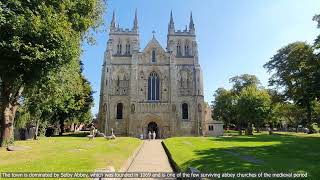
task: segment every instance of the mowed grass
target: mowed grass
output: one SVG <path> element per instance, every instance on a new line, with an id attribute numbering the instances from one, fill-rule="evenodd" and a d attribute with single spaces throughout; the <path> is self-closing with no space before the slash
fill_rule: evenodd
<path id="1" fill-rule="evenodd" d="M 287 133 L 279 135 L 268 135 L 264 133 L 260 135 L 248 136 L 220 137 L 178 137 L 166 139 L 164 142 L 168 148 L 174 160 L 181 170 L 182 171 L 186 171 L 189 166 L 198 168 L 201 172 L 274 172 L 278 173 L 283 172 L 296 172 L 307 173 L 309 179 L 316 179 L 320 177 L 320 134 L 311 135 Z"/>
<path id="2" fill-rule="evenodd" d="M 107 140 L 103 138 L 96 138 L 93 140 L 89 140 L 85 137 L 72 137 L 64 136 L 62 137 L 44 137 L 39 140 L 17 141 L 16 140 L 15 145 L 29 146 L 33 149 L 21 151 L 8 151 L 4 148 L 0 148 L 0 172 L 92 172 L 98 168 L 105 168 L 108 166 L 112 166 L 118 171 L 121 167 L 121 166 L 136 149 L 140 145 L 141 141 L 139 139 L 126 137 L 119 137 L 114 140 Z"/>

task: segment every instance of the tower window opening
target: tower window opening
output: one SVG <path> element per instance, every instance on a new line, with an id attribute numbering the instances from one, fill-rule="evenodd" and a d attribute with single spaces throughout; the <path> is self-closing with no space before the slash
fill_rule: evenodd
<path id="1" fill-rule="evenodd" d="M 152 50 L 152 56 L 151 60 L 154 64 L 156 61 L 156 51 L 154 50 Z"/>
<path id="2" fill-rule="evenodd" d="M 177 55 L 180 56 L 182 55 L 181 51 L 181 47 L 180 42 L 178 42 L 177 47 Z"/>
<path id="3" fill-rule="evenodd" d="M 126 44 L 126 49 L 125 53 L 128 54 L 130 54 L 130 44 Z"/>
<path id="4" fill-rule="evenodd" d="M 185 48 L 185 56 L 189 56 L 190 54 L 190 52 L 189 45 L 186 45 Z"/>
<path id="5" fill-rule="evenodd" d="M 188 119 L 188 104 L 187 103 L 183 103 L 182 106 L 182 119 Z"/>
<path id="6" fill-rule="evenodd" d="M 122 46 L 120 42 L 117 46 L 117 54 L 121 54 L 122 52 Z"/>
<path id="7" fill-rule="evenodd" d="M 117 110 L 116 111 L 117 113 L 116 118 L 119 119 L 123 119 L 123 104 L 122 103 L 118 103 L 117 106 Z"/>

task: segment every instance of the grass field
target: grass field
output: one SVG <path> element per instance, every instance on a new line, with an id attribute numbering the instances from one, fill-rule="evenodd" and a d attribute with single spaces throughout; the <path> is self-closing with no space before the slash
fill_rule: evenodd
<path id="1" fill-rule="evenodd" d="M 105 168 L 108 166 L 113 166 L 117 171 L 121 166 L 135 150 L 141 142 L 139 139 L 126 137 L 120 137 L 115 140 L 107 140 L 103 138 L 96 138 L 93 140 L 89 140 L 85 137 L 78 137 L 64 136 L 62 137 L 46 137 L 39 140 L 17 141 L 14 143 L 17 145 L 29 146 L 33 149 L 21 151 L 7 151 L 4 148 L 0 149 L 0 172 L 37 172 L 41 171 L 48 172 L 91 172 L 98 168 Z"/>
<path id="2" fill-rule="evenodd" d="M 182 171 L 186 171 L 189 166 L 198 168 L 201 172 L 277 172 L 296 172 L 307 173 L 309 179 L 318 179 L 320 176 L 320 134 L 311 135 L 301 134 L 285 133 L 280 135 L 269 135 L 265 134 L 250 136 L 221 137 L 217 138 L 209 137 L 181 137 L 169 138 L 164 141 L 176 163 Z"/>

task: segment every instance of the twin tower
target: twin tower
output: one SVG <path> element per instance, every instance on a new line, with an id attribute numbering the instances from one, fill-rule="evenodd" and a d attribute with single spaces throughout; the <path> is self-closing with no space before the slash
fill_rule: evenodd
<path id="1" fill-rule="evenodd" d="M 179 39 L 179 37 L 188 37 L 189 40 L 192 36 L 191 41 L 195 41 L 195 32 L 195 27 L 191 11 L 190 15 L 189 28 L 186 24 L 186 26 L 184 30 L 176 30 L 173 18 L 172 10 L 170 16 L 170 20 L 168 26 L 167 48 L 166 50 L 169 52 L 174 50 L 172 42 L 175 41 Z M 117 23 L 116 18 L 115 12 L 113 12 L 112 20 L 109 28 L 110 30 L 110 39 L 114 38 L 115 36 L 124 35 L 135 36 L 135 38 L 132 38 L 137 41 L 133 48 L 130 47 L 133 51 L 137 51 L 140 45 L 139 42 L 139 29 L 137 11 L 136 9 L 133 23 L 133 27 L 131 29 L 127 28 L 124 28 L 126 29 L 120 27 L 119 23 Z M 175 53 L 179 56 L 183 56 L 186 53 L 186 56 L 188 56 L 190 52 L 186 52 L 184 48 Z M 129 54 L 126 51 L 129 47 L 125 47 L 123 46 L 121 50 L 123 50 L 125 54 Z M 180 46 L 182 47 L 184 42 L 180 42 Z"/>

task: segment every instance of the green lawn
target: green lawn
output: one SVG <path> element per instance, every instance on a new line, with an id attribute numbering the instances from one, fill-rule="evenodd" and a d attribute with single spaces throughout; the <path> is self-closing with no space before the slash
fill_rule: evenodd
<path id="1" fill-rule="evenodd" d="M 179 166 L 182 171 L 186 171 L 189 166 L 198 168 L 201 172 L 287 172 L 307 172 L 309 179 L 315 179 L 320 176 L 320 134 L 311 135 L 287 133 L 280 135 L 268 135 L 264 134 L 251 136 L 245 136 L 223 137 L 216 138 L 210 137 L 181 137 L 169 138 L 164 141 L 177 165 Z"/>
<path id="2" fill-rule="evenodd" d="M 91 172 L 98 168 L 105 168 L 108 166 L 112 166 L 117 170 L 119 170 L 121 166 L 135 150 L 141 142 L 139 139 L 126 137 L 119 137 L 115 140 L 107 140 L 103 138 L 96 138 L 93 140 L 89 140 L 85 137 L 75 137 L 65 136 L 61 137 L 44 137 L 39 140 L 17 141 L 15 143 L 16 145 L 31 146 L 31 150 L 8 152 L 4 148 L 0 149 L 0 172 L 34 172 L 38 171 L 51 172 Z"/>

